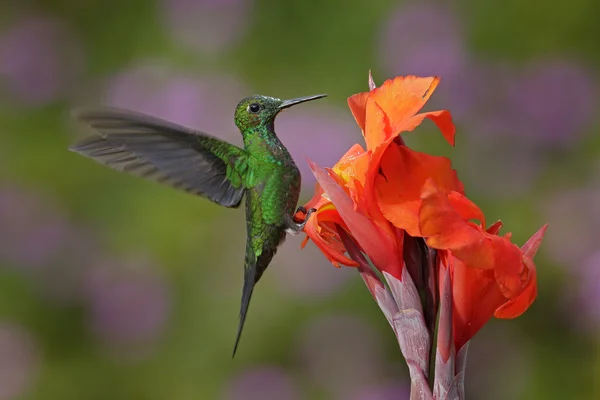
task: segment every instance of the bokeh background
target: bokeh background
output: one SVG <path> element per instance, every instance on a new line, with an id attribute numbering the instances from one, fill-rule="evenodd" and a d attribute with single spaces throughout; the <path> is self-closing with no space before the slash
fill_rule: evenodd
<path id="1" fill-rule="evenodd" d="M 470 196 L 481 206 L 490 220 L 501 218 L 520 245 L 546 221 L 550 226 L 538 260 L 540 298 L 524 316 L 514 321 L 491 321 L 471 343 L 467 376 L 468 399 L 600 399 L 600 197 L 599 72 L 600 2 L 595 0 L 545 1 L 421 1 L 133 0 L 26 0 L 0 3 L 0 400 L 162 399 L 314 399 L 385 400 L 409 398 L 407 371 L 392 332 L 354 270 L 332 268 L 311 244 L 300 251 L 301 236 L 289 238 L 256 290 L 238 356 L 231 360 L 241 289 L 245 232 L 243 210 L 222 209 L 204 200 L 112 171 L 67 151 L 67 146 L 88 131 L 69 120 L 69 109 L 82 105 L 112 105 L 149 113 L 242 143 L 231 117 L 237 101 L 248 94 L 261 93 L 286 98 L 325 92 L 329 98 L 295 108 L 278 117 L 277 130 L 304 172 L 304 201 L 310 197 L 314 182 L 304 162 L 306 156 L 329 167 L 361 136 L 344 102 L 349 95 L 367 89 L 367 71 L 372 68 L 376 82 L 401 74 L 441 75 L 444 79 L 427 107 L 451 109 L 459 129 L 456 149 L 449 148 L 430 122 L 405 137 L 412 148 L 452 157 Z"/>

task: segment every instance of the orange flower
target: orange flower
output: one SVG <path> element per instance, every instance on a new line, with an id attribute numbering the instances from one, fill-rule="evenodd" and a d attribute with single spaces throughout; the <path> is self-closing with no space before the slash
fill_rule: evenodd
<path id="1" fill-rule="evenodd" d="M 533 259 L 542 241 L 546 226 L 542 227 L 521 249 L 510 241 L 511 235 L 497 236 L 503 224 L 499 221 L 486 229 L 485 217 L 477 206 L 460 193 L 455 192 L 443 193 L 430 179 L 423 189 L 421 206 L 419 212 L 420 229 L 429 247 L 438 249 L 441 269 L 450 268 L 453 291 L 453 303 L 454 307 L 453 324 L 455 347 L 457 351 L 493 316 L 500 318 L 515 318 L 527 310 L 537 295 L 536 269 Z"/>
<path id="2" fill-rule="evenodd" d="M 431 164 L 435 166 L 435 172 L 440 174 L 440 182 L 450 179 L 449 187 L 462 189 L 446 158 L 430 156 L 410 151 L 404 146 L 393 142 L 400 132 L 413 130 L 426 118 L 433 120 L 442 131 L 445 138 L 453 144 L 455 129 L 448 111 L 438 111 L 415 115 L 424 105 L 439 83 L 439 78 L 421 78 L 409 76 L 386 81 L 381 87 L 349 97 L 348 102 L 351 110 L 364 135 L 367 147 L 366 151 L 358 144 L 352 147 L 330 171 L 319 170 L 317 166 L 311 165 L 319 182 L 314 198 L 304 206 L 318 208 L 306 225 L 305 232 L 335 265 L 357 266 L 355 262 L 344 255 L 344 248 L 334 228 L 337 224 L 347 230 L 369 256 L 378 269 L 389 272 L 397 278 L 401 277 L 403 232 L 392 225 L 395 220 L 387 218 L 386 211 L 378 200 L 382 198 L 392 203 L 397 190 L 391 196 L 376 194 L 376 183 L 385 188 L 386 183 L 379 174 L 380 168 L 395 168 L 399 152 L 408 152 L 404 167 L 413 170 L 414 176 L 425 177 L 430 175 Z M 416 181 L 407 200 L 419 200 L 420 190 Z M 325 185 L 323 179 L 328 181 Z"/>
<path id="3" fill-rule="evenodd" d="M 465 196 L 464 189 L 449 159 L 413 151 L 405 146 L 400 133 L 413 130 L 426 118 L 434 121 L 449 144 L 454 145 L 455 128 L 448 110 L 417 114 L 439 84 L 439 77 L 421 78 L 410 76 L 388 80 L 379 89 L 370 81 L 371 90 L 348 98 L 348 104 L 365 138 L 366 149 L 356 143 L 332 169 L 323 169 L 308 161 L 318 182 L 314 197 L 304 207 L 318 209 L 305 225 L 306 241 L 311 238 L 333 264 L 358 267 L 359 273 L 394 330 L 409 367 L 413 392 L 422 398 L 441 398 L 453 386 L 462 393 L 468 341 L 492 318 L 514 318 L 525 312 L 537 296 L 536 268 L 533 259 L 542 241 L 546 226 L 542 227 L 521 249 L 512 243 L 510 234 L 499 236 L 500 220 L 488 227 L 482 211 Z M 386 281 L 387 287 L 372 270 L 363 254 L 367 255 Z M 425 380 L 432 380 L 435 391 L 431 393 Z M 431 365 L 430 353 L 435 350 L 435 364 Z M 437 332 L 437 344 L 432 340 Z"/>

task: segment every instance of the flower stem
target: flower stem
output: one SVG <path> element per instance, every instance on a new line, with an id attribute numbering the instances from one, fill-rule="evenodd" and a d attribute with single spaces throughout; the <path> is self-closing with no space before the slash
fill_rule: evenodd
<path id="1" fill-rule="evenodd" d="M 438 309 L 436 314 L 436 318 L 432 335 L 432 339 L 430 343 L 429 359 L 428 376 L 428 382 L 430 388 L 433 392 L 435 380 L 435 368 L 436 362 L 438 333 L 440 318 L 440 308 L 438 304 Z"/>

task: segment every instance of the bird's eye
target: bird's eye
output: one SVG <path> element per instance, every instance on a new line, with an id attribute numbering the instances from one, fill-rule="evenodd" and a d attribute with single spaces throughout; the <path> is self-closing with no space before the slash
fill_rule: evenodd
<path id="1" fill-rule="evenodd" d="M 248 110 L 253 113 L 257 113 L 261 108 L 261 106 L 257 103 L 253 103 L 249 105 Z"/>

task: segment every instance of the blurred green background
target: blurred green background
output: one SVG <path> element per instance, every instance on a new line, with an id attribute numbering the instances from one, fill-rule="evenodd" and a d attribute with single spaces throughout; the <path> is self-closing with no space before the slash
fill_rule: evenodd
<path id="1" fill-rule="evenodd" d="M 256 290 L 240 348 L 234 361 L 230 357 L 237 323 L 245 236 L 243 210 L 222 209 L 204 200 L 112 171 L 65 150 L 70 143 L 88 131 L 69 120 L 69 110 L 80 105 L 112 105 L 149 113 L 241 143 L 231 117 L 238 100 L 255 92 L 285 98 L 328 92 L 329 98 L 295 108 L 277 118 L 277 131 L 304 173 L 303 201 L 310 197 L 314 182 L 306 166 L 305 156 L 329 167 L 361 136 L 344 102 L 350 94 L 367 90 L 367 72 L 371 68 L 377 83 L 400 74 L 442 75 L 442 82 L 427 107 L 450 109 L 458 126 L 457 147 L 451 150 L 429 122 L 405 137 L 413 149 L 451 156 L 470 196 L 482 207 L 491 222 L 500 217 L 520 245 L 546 221 L 550 228 L 537 260 L 540 296 L 530 310 L 516 321 L 491 321 L 471 343 L 467 373 L 468 399 L 600 399 L 600 234 L 600 138 L 598 134 L 599 2 L 594 0 L 503 2 L 460 0 L 453 2 L 219 0 L 35 0 L 2 3 L 0 15 L 0 399 L 141 399 L 332 399 L 371 400 L 408 399 L 407 371 L 393 333 L 354 270 L 332 268 L 311 244 L 300 251 L 301 237 L 289 237 Z"/>

